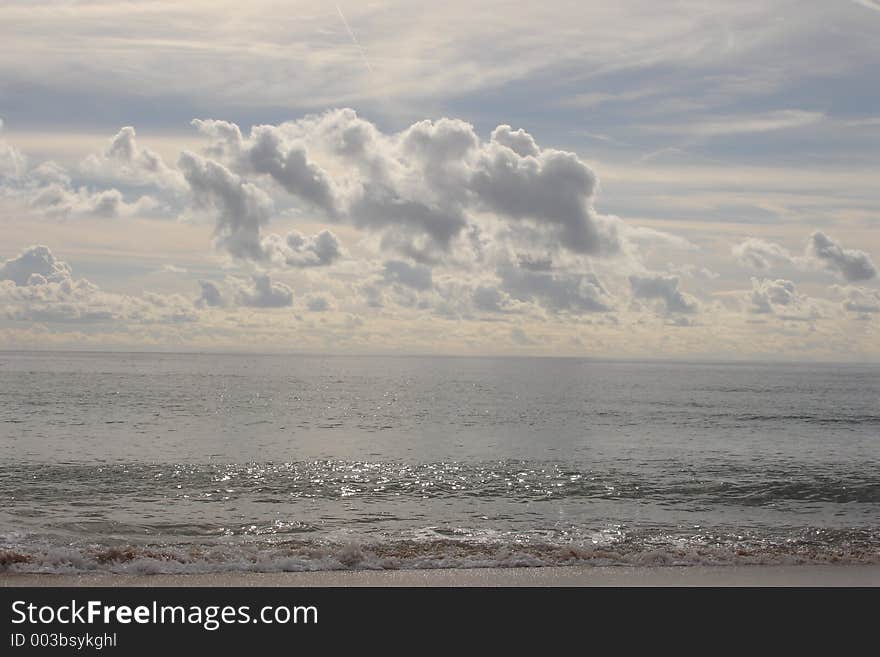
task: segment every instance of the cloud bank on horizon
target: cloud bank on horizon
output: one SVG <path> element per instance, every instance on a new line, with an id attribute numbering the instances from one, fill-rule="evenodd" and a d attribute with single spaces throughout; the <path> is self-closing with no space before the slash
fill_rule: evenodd
<path id="1" fill-rule="evenodd" d="M 794 50 L 831 18 L 823 8 L 810 6 L 786 29 L 757 23 L 768 10 L 756 2 L 713 15 L 731 42 L 718 52 L 716 23 L 687 23 L 677 7 L 609 61 L 606 51 L 573 40 L 560 23 L 554 32 L 573 49 L 558 60 L 524 42 L 518 67 L 509 66 L 502 41 L 489 40 L 478 74 L 445 81 L 429 63 L 392 61 L 383 54 L 385 29 L 397 24 L 412 53 L 431 50 L 457 72 L 478 36 L 440 21 L 435 32 L 407 29 L 381 7 L 347 15 L 372 66 L 337 39 L 317 4 L 300 23 L 302 41 L 327 40 L 350 67 L 297 112 L 275 110 L 285 91 L 269 83 L 237 97 L 237 65 L 260 81 L 271 78 L 273 27 L 246 16 L 239 27 L 258 44 L 247 52 L 234 50 L 236 35 L 226 33 L 207 54 L 234 62 L 224 90 L 210 61 L 189 99 L 185 54 L 176 68 L 157 70 L 169 114 L 145 119 L 147 133 L 124 119 L 97 138 L 92 127 L 51 114 L 64 86 L 49 92 L 46 69 L 65 75 L 51 48 L 24 85 L 21 70 L 0 69 L 2 97 L 37 103 L 33 117 L 25 117 L 8 101 L 1 102 L 0 178 L 0 347 L 234 348 L 355 352 L 529 353 L 558 355 L 832 359 L 880 360 L 876 221 L 880 198 L 873 184 L 880 118 L 858 112 L 870 99 L 818 110 L 806 100 L 817 77 L 858 81 L 861 69 L 833 49 L 821 69 L 776 71 L 801 65 L 771 59 L 760 71 L 755 59 L 786 43 Z M 152 92 L 119 77 L 111 61 L 95 57 L 81 64 L 100 74 L 137 119 Z M 81 43 L 76 36 L 120 12 L 111 4 L 95 3 L 71 20 L 68 56 L 104 53 L 105 42 Z M 852 32 L 839 49 L 880 60 L 876 43 L 861 38 L 861 8 L 855 3 L 832 18 Z M 300 54 L 303 70 L 292 77 L 289 87 L 307 89 L 313 74 L 334 70 L 338 62 L 321 49 L 321 56 Z M 499 39 L 550 21 L 549 12 L 530 8 L 494 27 Z M 634 17 L 647 6 L 633 1 L 616 10 L 597 2 L 590 17 L 612 27 Z M 130 8 L 132 22 L 171 40 L 198 42 L 204 35 L 153 24 L 140 8 Z M 517 96 L 513 84 L 535 92 L 547 87 L 547 70 L 555 71 L 555 94 L 538 114 Z M 51 27 L 53 17 L 33 18 L 14 2 L 0 10 L 8 25 Z M 180 132 L 180 115 L 209 101 L 219 109 L 188 119 L 188 133 Z M 92 79 L 81 79 L 69 100 L 84 110 Z M 780 101 L 791 73 L 797 73 L 805 95 Z M 24 50 L 45 45 L 38 30 L 13 37 Z M 190 10 L 157 2 L 153 15 L 187 17 Z M 155 44 L 146 47 L 145 58 L 165 62 L 172 53 Z M 376 82 L 392 70 L 400 74 L 377 95 Z M 670 40 L 688 32 L 690 50 Z M 372 120 L 346 104 L 359 99 Z M 448 99 L 438 114 L 429 97 Z"/>

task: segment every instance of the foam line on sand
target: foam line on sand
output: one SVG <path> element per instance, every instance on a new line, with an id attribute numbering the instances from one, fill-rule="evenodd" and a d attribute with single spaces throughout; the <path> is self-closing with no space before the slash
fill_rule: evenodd
<path id="1" fill-rule="evenodd" d="M 880 586 L 880 565 L 797 565 L 793 566 L 661 567 L 576 567 L 448 569 L 382 571 L 338 571 L 259 573 L 234 572 L 194 574 L 120 575 L 109 573 L 74 574 L 50 574 L 0 573 L 0 586 L 193 586 L 342 587 L 365 586 L 383 587 L 398 586 L 537 586 L 542 587 L 565 586 Z"/>

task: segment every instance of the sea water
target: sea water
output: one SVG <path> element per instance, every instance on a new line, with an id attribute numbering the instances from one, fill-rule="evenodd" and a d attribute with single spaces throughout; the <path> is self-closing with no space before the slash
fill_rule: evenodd
<path id="1" fill-rule="evenodd" d="M 880 563 L 880 366 L 866 365 L 601 361 L 559 358 L 376 357 L 194 354 L 0 352 L 0 570 L 35 572 L 189 572 L 621 564 Z"/>

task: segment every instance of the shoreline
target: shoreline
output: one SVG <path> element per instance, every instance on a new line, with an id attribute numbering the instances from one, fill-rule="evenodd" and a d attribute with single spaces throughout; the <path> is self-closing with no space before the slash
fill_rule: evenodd
<path id="1" fill-rule="evenodd" d="M 747 566 L 671 566 L 649 567 L 617 566 L 576 566 L 521 568 L 499 568 L 331 571 L 261 573 L 253 572 L 220 572 L 216 573 L 135 575 L 106 573 L 51 574 L 29 573 L 0 573 L 0 587 L 341 587 L 655 587 L 770 587 L 787 586 L 810 587 L 880 587 L 880 565 L 805 565 L 775 566 L 751 565 Z"/>

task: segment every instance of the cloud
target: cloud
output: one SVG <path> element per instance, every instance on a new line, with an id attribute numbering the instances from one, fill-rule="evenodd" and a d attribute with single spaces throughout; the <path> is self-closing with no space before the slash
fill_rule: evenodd
<path id="1" fill-rule="evenodd" d="M 592 273 L 583 274 L 575 273 L 557 273 L 546 271 L 537 271 L 519 267 L 506 266 L 499 269 L 500 289 L 512 298 L 524 302 L 536 302 L 553 312 L 587 313 L 596 312 L 606 312 L 612 309 L 607 293 L 598 278 Z M 482 302 L 490 301 L 484 292 Z"/>
<path id="2" fill-rule="evenodd" d="M 491 312 L 495 313 L 506 312 L 509 305 L 509 296 L 494 286 L 479 286 L 473 290 L 472 299 L 473 304 L 476 309 L 485 312 Z"/>
<path id="3" fill-rule="evenodd" d="M 307 303 L 307 307 L 310 312 L 324 312 L 330 310 L 331 306 L 327 299 L 324 297 L 316 296 L 308 299 Z"/>
<path id="4" fill-rule="evenodd" d="M 160 202 L 148 195 L 141 196 L 133 202 L 127 202 L 120 191 L 112 188 L 93 192 L 84 187 L 73 188 L 59 183 L 51 183 L 33 191 L 30 197 L 30 206 L 41 210 L 47 215 L 53 217 L 100 217 L 111 218 L 119 216 L 134 216 L 157 208 Z"/>
<path id="5" fill-rule="evenodd" d="M 259 274 L 252 277 L 252 285 L 240 279 L 235 279 L 235 299 L 240 305 L 261 308 L 275 308 L 292 306 L 293 300 L 293 290 L 283 283 L 272 282 L 268 274 Z"/>
<path id="6" fill-rule="evenodd" d="M 359 289 L 360 293 L 362 294 L 368 307 L 373 308 L 382 308 L 385 304 L 385 298 L 383 292 L 377 285 L 371 283 L 361 286 Z"/>
<path id="7" fill-rule="evenodd" d="M 480 140 L 471 124 L 453 118 L 417 122 L 396 134 L 387 134 L 349 109 L 339 109 L 275 125 L 254 126 L 246 137 L 236 125 L 218 120 L 196 120 L 195 126 L 214 140 L 206 152 L 219 160 L 196 160 L 192 154 L 182 155 L 181 166 L 197 197 L 204 197 L 208 178 L 226 177 L 225 188 L 273 183 L 329 221 L 345 223 L 382 234 L 382 246 L 422 262 L 434 261 L 448 253 L 453 243 L 469 230 L 487 230 L 481 215 L 490 214 L 495 223 L 491 233 L 497 239 L 512 239 L 525 233 L 514 228 L 526 225 L 530 241 L 536 237 L 550 248 L 596 256 L 612 255 L 620 252 L 619 220 L 599 215 L 592 206 L 597 180 L 591 169 L 574 153 L 540 148 L 530 134 L 506 125 L 497 126 L 487 141 Z M 248 216 L 244 211 L 230 212 L 240 194 L 225 194 L 232 197 L 218 204 L 220 233 L 228 231 L 232 216 Z M 250 228 L 248 244 L 260 244 L 254 236 L 268 220 L 261 215 L 258 220 L 239 221 Z M 259 259 L 261 251 L 252 246 L 232 254 Z"/>
<path id="8" fill-rule="evenodd" d="M 84 175 L 139 185 L 150 185 L 177 193 L 186 191 L 186 184 L 181 172 L 167 165 L 159 154 L 147 148 L 140 147 L 137 142 L 135 129 L 129 125 L 120 129 L 102 153 L 90 155 L 84 159 L 79 168 Z"/>
<path id="9" fill-rule="evenodd" d="M 877 2 L 877 0 L 852 0 L 857 4 L 874 11 L 880 12 L 880 2 Z"/>
<path id="10" fill-rule="evenodd" d="M 796 303 L 798 299 L 796 292 L 795 285 L 792 281 L 780 279 L 774 280 L 752 278 L 752 291 L 750 296 L 751 312 L 759 314 L 768 313 L 773 313 L 776 306 L 790 306 Z"/>
<path id="11" fill-rule="evenodd" d="M 657 274 L 650 276 L 630 276 L 629 280 L 633 295 L 637 298 L 658 299 L 663 301 L 667 312 L 676 313 L 692 314 L 698 312 L 699 304 L 693 297 L 679 290 L 679 277 Z"/>
<path id="12" fill-rule="evenodd" d="M 732 252 L 736 259 L 743 265 L 750 268 L 760 270 L 766 270 L 780 264 L 790 264 L 794 261 L 792 255 L 785 249 L 777 244 L 756 238 L 750 238 L 733 247 Z"/>
<path id="13" fill-rule="evenodd" d="M 180 156 L 178 163 L 192 191 L 196 204 L 202 207 L 211 207 L 217 210 L 215 234 L 218 245 L 226 249 L 234 256 L 245 259 L 262 260 L 266 257 L 260 237 L 260 228 L 268 222 L 274 205 L 268 194 L 258 187 L 243 180 L 223 165 L 213 160 L 207 159 L 185 150 Z"/>
<path id="14" fill-rule="evenodd" d="M 198 281 L 201 291 L 200 296 L 196 299 L 195 304 L 198 307 L 216 307 L 223 306 L 225 303 L 223 296 L 218 286 L 210 281 L 200 280 Z"/>
<path id="15" fill-rule="evenodd" d="M 725 116 L 706 120 L 695 120 L 688 123 L 657 126 L 651 126 L 647 129 L 654 132 L 687 134 L 702 137 L 713 137 L 761 133 L 805 127 L 821 121 L 826 117 L 821 113 L 799 110 L 781 110 L 763 113 Z"/>
<path id="16" fill-rule="evenodd" d="M 7 143 L 4 139 L 0 138 L 0 179 L 5 177 L 10 178 L 17 178 L 23 175 L 27 167 L 27 161 L 24 155 L 15 147 Z M 3 128 L 3 122 L 0 118 L 0 132 Z"/>
<path id="17" fill-rule="evenodd" d="M 0 280 L 9 280 L 20 286 L 27 285 L 34 276 L 36 280 L 52 282 L 59 282 L 71 277 L 71 269 L 68 264 L 57 260 L 47 246 L 41 245 L 35 245 L 25 249 L 17 256 L 6 261 L 0 267 Z"/>
<path id="18" fill-rule="evenodd" d="M 166 186 L 180 190 L 184 187 L 181 173 L 166 166 L 156 154 L 136 147 L 133 128 L 125 128 L 113 139 L 105 154 L 88 156 L 81 167 L 81 172 L 86 176 L 99 174 L 102 179 L 98 188 L 90 184 L 73 185 L 71 173 L 51 159 L 29 168 L 25 157 L 16 149 L 0 138 L 0 194 L 23 200 L 28 205 L 54 218 L 132 216 L 157 210 L 163 205 L 154 195 L 145 194 L 128 201 L 120 190 L 105 184 L 108 179 L 121 180 L 127 183 L 157 184 L 160 179 L 166 180 Z M 138 167 L 152 176 L 152 180 L 146 181 L 131 172 Z"/>
<path id="19" fill-rule="evenodd" d="M 864 251 L 845 248 L 821 231 L 816 231 L 809 236 L 804 256 L 795 256 L 779 245 L 752 237 L 733 247 L 732 252 L 740 263 L 753 269 L 766 270 L 779 265 L 788 265 L 803 269 L 815 268 L 817 265 L 840 276 L 848 282 L 868 280 L 876 276 L 877 270 L 869 255 Z"/>
<path id="20" fill-rule="evenodd" d="M 807 247 L 807 254 L 817 260 L 827 269 L 840 275 L 848 282 L 868 280 L 876 276 L 877 270 L 869 255 L 863 251 L 844 248 L 822 232 L 818 231 L 811 234 Z"/>
<path id="21" fill-rule="evenodd" d="M 330 217 L 336 214 L 336 194 L 329 176 L 322 168 L 310 159 L 306 145 L 299 141 L 289 139 L 284 131 L 275 126 L 261 125 L 253 128 L 248 139 L 241 142 L 239 146 L 239 162 L 243 164 L 243 168 L 258 174 L 268 174 L 289 193 L 308 202 L 315 207 L 324 210 Z"/>
<path id="22" fill-rule="evenodd" d="M 420 265 L 411 265 L 402 261 L 389 261 L 384 264 L 383 277 L 383 281 L 387 284 L 397 284 L 417 290 L 422 291 L 430 290 L 433 286 L 432 273 L 430 268 Z"/>
<path id="23" fill-rule="evenodd" d="M 592 199 L 597 183 L 595 175 L 575 154 L 559 151 L 544 151 L 538 156 L 523 157 L 502 144 L 491 142 L 481 155 L 470 182 L 471 187 L 479 201 L 486 208 L 513 220 L 530 220 L 538 227 L 548 230 L 549 236 L 562 247 L 575 252 L 594 255 L 613 253 L 619 250 L 620 245 L 612 224 L 597 217 L 592 207 Z"/>
<path id="24" fill-rule="evenodd" d="M 491 134 L 490 141 L 498 143 L 511 149 L 518 155 L 522 157 L 531 156 L 537 156 L 540 151 L 533 137 L 522 129 L 514 130 L 507 124 L 496 127 Z"/>
<path id="25" fill-rule="evenodd" d="M 836 291 L 844 298 L 842 306 L 845 311 L 867 315 L 880 313 L 880 290 L 873 289 L 855 286 L 847 286 L 841 287 L 835 286 Z"/>
<path id="26" fill-rule="evenodd" d="M 342 248 L 338 238 L 334 233 L 328 230 L 324 230 L 313 236 L 306 236 L 296 231 L 292 231 L 283 238 L 274 234 L 269 235 L 262 240 L 261 245 L 264 252 L 269 260 L 276 264 L 294 267 L 315 267 L 331 265 L 342 256 Z"/>
<path id="27" fill-rule="evenodd" d="M 142 298 L 105 292 L 86 279 L 74 279 L 71 267 L 56 258 L 47 246 L 37 245 L 25 249 L 20 255 L 5 262 L 0 269 L 0 309 L 7 318 L 19 321 L 44 322 L 126 322 L 136 324 L 191 322 L 198 318 L 190 302 L 180 295 L 161 295 L 145 291 Z"/>
<path id="28" fill-rule="evenodd" d="M 513 342 L 522 346 L 529 346 L 538 344 L 538 342 L 527 335 L 525 331 L 520 327 L 515 327 L 511 329 L 510 336 Z"/>

